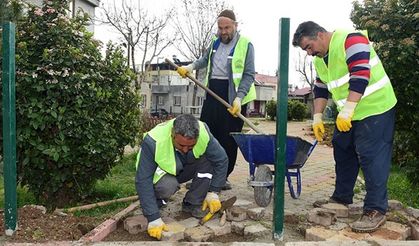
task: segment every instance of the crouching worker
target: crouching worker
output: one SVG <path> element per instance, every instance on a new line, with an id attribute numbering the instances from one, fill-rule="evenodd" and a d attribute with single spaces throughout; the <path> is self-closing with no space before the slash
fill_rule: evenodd
<path id="1" fill-rule="evenodd" d="M 137 159 L 136 188 L 143 214 L 148 220 L 148 234 L 160 240 L 163 230 L 167 230 L 167 227 L 160 217 L 159 208 L 165 204 L 171 196 L 179 190 L 181 184 L 192 179 L 192 183 L 182 202 L 182 211 L 186 212 L 197 218 L 202 218 L 207 212 L 207 208 L 213 214 L 221 208 L 221 203 L 217 194 L 225 184 L 228 162 L 228 157 L 222 147 L 209 131 L 205 123 L 198 121 L 193 115 L 183 114 L 174 119 L 161 123 L 145 134 Z"/>

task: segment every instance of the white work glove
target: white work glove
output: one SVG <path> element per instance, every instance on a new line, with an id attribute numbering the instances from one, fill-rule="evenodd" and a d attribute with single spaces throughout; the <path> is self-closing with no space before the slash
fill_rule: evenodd
<path id="1" fill-rule="evenodd" d="M 213 192 L 208 192 L 204 201 L 203 200 L 202 210 L 204 211 L 208 207 L 210 211 L 210 213 L 214 214 L 215 213 L 221 209 L 221 203 L 217 194 Z"/>
<path id="2" fill-rule="evenodd" d="M 161 218 L 160 218 L 158 219 L 157 219 L 148 223 L 147 231 L 150 236 L 158 239 L 159 240 L 160 240 L 162 235 L 162 231 L 168 231 L 168 229 L 167 225 L 163 222 Z"/>
<path id="3" fill-rule="evenodd" d="M 182 66 L 177 68 L 177 71 L 179 75 L 183 78 L 187 77 L 187 74 L 192 73 L 194 69 L 194 66 L 192 62 L 191 64 L 190 64 L 186 66 Z"/>
<path id="4" fill-rule="evenodd" d="M 324 125 L 322 119 L 322 113 L 317 113 L 313 115 L 313 121 L 312 125 L 314 134 L 317 141 L 322 142 L 325 131 Z"/>
<path id="5" fill-rule="evenodd" d="M 351 122 L 357 102 L 346 101 L 345 105 L 339 113 L 336 120 L 336 125 L 338 130 L 342 132 L 347 132 L 351 129 L 352 125 Z"/>
<path id="6" fill-rule="evenodd" d="M 241 111 L 241 98 L 237 97 L 233 100 L 232 107 L 231 107 L 227 109 L 230 113 L 231 114 L 235 117 L 237 117 L 237 113 Z"/>

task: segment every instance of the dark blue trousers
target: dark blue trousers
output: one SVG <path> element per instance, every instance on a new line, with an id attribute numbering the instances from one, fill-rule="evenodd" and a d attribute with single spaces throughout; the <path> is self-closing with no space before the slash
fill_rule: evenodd
<path id="1" fill-rule="evenodd" d="M 386 213 L 388 205 L 387 188 L 387 182 L 389 174 L 391 162 L 394 131 L 395 112 L 394 108 L 379 115 L 371 116 L 359 121 L 352 121 L 352 127 L 349 132 L 340 132 L 335 128 L 334 135 L 332 140 L 334 151 L 336 178 L 335 189 L 332 198 L 338 201 L 349 204 L 353 203 L 354 187 L 360 167 L 364 175 L 366 188 L 366 195 L 364 201 L 364 211 L 376 210 L 384 214 Z"/>

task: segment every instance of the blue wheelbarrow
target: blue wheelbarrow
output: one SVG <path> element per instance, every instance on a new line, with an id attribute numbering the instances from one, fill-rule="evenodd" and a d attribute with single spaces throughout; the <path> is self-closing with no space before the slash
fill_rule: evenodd
<path id="1" fill-rule="evenodd" d="M 245 159 L 249 164 L 249 168 L 250 176 L 249 185 L 254 188 L 254 195 L 256 203 L 262 207 L 268 206 L 272 198 L 273 183 L 273 172 L 267 164 L 275 164 L 276 135 L 272 134 L 253 134 L 231 133 L 243 155 Z M 301 193 L 301 177 L 300 170 L 304 165 L 317 143 L 317 140 L 312 144 L 298 137 L 287 136 L 286 153 L 286 169 L 285 173 L 291 197 L 297 199 Z M 297 188 L 295 193 L 293 184 L 295 181 Z"/>

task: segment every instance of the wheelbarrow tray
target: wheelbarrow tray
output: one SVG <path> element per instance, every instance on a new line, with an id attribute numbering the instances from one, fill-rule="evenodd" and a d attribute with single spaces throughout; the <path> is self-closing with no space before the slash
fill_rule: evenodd
<path id="1" fill-rule="evenodd" d="M 250 181 L 249 184 L 255 187 L 260 186 L 267 187 L 271 192 L 273 187 L 273 181 L 265 182 L 255 181 L 255 169 L 260 165 L 270 164 L 275 166 L 276 134 L 255 134 L 231 133 L 244 157 L 249 164 Z M 307 141 L 302 139 L 299 137 L 287 136 L 285 163 L 286 173 L 285 173 L 290 191 L 291 196 L 296 199 L 298 198 L 301 192 L 301 179 L 300 170 L 304 165 L 317 143 L 317 140 L 312 144 Z M 269 201 L 259 201 L 256 199 L 258 190 L 255 189 L 255 198 L 257 203 L 262 206 L 267 206 L 269 203 L 271 194 L 269 194 Z M 295 192 L 292 183 L 292 177 L 296 177 L 297 181 L 297 192 Z M 261 171 L 266 172 L 267 168 L 260 168 Z M 258 176 L 266 177 L 267 175 L 263 174 Z"/>

